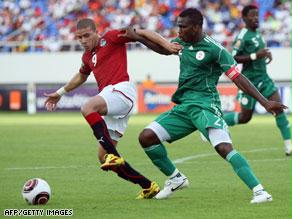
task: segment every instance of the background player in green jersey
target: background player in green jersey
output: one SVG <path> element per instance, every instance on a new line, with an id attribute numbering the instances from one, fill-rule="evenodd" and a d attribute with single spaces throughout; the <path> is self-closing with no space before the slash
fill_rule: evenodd
<path id="1" fill-rule="evenodd" d="M 168 157 L 163 141 L 172 142 L 182 138 L 197 130 L 204 134 L 221 157 L 227 160 L 244 183 L 253 191 L 254 195 L 250 203 L 259 203 L 268 201 L 272 201 L 272 196 L 266 192 L 258 179 L 253 172 L 246 159 L 233 148 L 226 124 L 222 116 L 220 101 L 218 92 L 216 88 L 217 83 L 220 76 L 223 72 L 241 89 L 255 98 L 263 105 L 268 112 L 274 113 L 282 110 L 285 106 L 280 103 L 273 101 L 269 101 L 259 93 L 257 89 L 242 75 L 238 71 L 235 60 L 223 47 L 202 31 L 203 18 L 201 12 L 195 9 L 191 8 L 182 12 L 178 18 L 179 36 L 173 42 L 179 43 L 183 47 L 178 54 L 180 61 L 180 72 L 178 88 L 174 94 L 172 99 L 177 105 L 171 110 L 162 114 L 153 122 L 140 133 L 139 140 L 147 155 L 152 161 L 168 178 L 163 189 L 156 196 L 157 200 L 169 197 L 173 192 L 188 186 L 189 184 L 187 177 L 182 174 Z M 159 53 L 166 54 L 170 54 L 167 49 L 167 43 L 158 35 L 150 31 L 138 29 L 134 31 L 128 28 L 126 36 L 137 40 L 142 36 L 162 46 Z"/>
<path id="2" fill-rule="evenodd" d="M 234 41 L 232 54 L 238 63 L 243 63 L 242 73 L 248 78 L 261 93 L 264 96 L 270 100 L 272 100 L 280 102 L 280 96 L 274 83 L 267 74 L 266 65 L 272 61 L 272 57 L 271 52 L 267 49 L 258 29 L 258 7 L 251 5 L 247 5 L 242 12 L 242 17 L 245 23 L 246 27 L 242 29 Z M 225 120 L 229 126 L 240 124 L 247 123 L 251 120 L 254 110 L 256 102 L 256 99 L 247 94 L 240 91 L 238 97 L 241 104 L 241 113 L 232 112 L 224 115 Z M 278 111 L 275 116 L 278 129 L 279 127 L 284 142 L 286 155 L 291 156 L 291 134 L 290 125 L 283 111 Z"/>

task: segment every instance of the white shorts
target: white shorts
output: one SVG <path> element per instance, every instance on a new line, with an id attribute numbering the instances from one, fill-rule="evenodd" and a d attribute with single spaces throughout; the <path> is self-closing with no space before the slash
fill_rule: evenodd
<path id="1" fill-rule="evenodd" d="M 105 101 L 107 106 L 107 114 L 104 118 L 108 128 L 110 135 L 113 140 L 117 141 L 121 138 L 125 131 L 127 127 L 129 118 L 132 113 L 133 113 L 134 105 L 137 99 L 137 92 L 135 86 L 132 82 L 121 82 L 114 85 L 109 85 L 104 88 L 98 95 L 102 97 Z"/>

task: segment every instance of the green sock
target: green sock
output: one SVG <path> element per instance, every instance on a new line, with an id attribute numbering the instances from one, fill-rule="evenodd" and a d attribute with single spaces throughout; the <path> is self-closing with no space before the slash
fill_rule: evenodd
<path id="1" fill-rule="evenodd" d="M 233 168 L 236 173 L 247 186 L 251 189 L 260 184 L 259 180 L 257 178 L 254 174 L 246 159 L 240 154 L 235 150 L 233 150 L 227 155 L 226 159 L 229 161 Z"/>
<path id="2" fill-rule="evenodd" d="M 238 121 L 239 113 L 233 112 L 229 113 L 224 114 L 224 116 L 223 117 L 228 126 L 232 126 L 238 124 Z"/>
<path id="3" fill-rule="evenodd" d="M 276 123 L 278 127 L 279 128 L 283 139 L 286 140 L 291 139 L 291 131 L 289 123 L 286 116 L 284 112 L 281 113 L 276 116 Z"/>
<path id="4" fill-rule="evenodd" d="M 174 164 L 172 162 L 167 156 L 167 152 L 164 145 L 162 144 L 157 144 L 159 145 L 154 145 L 144 149 L 145 152 L 151 160 L 166 176 L 170 176 L 175 170 L 176 168 Z"/>

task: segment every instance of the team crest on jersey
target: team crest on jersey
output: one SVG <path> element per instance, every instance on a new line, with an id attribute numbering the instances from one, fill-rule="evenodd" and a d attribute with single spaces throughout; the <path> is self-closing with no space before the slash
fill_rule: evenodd
<path id="1" fill-rule="evenodd" d="M 247 105 L 248 103 L 248 98 L 244 97 L 241 99 L 242 106 L 243 105 Z"/>
<path id="2" fill-rule="evenodd" d="M 203 60 L 205 56 L 205 52 L 203 51 L 198 51 L 196 54 L 196 59 L 199 60 Z"/>
<path id="3" fill-rule="evenodd" d="M 104 47 L 107 43 L 105 39 L 101 39 L 100 42 L 100 47 Z"/>

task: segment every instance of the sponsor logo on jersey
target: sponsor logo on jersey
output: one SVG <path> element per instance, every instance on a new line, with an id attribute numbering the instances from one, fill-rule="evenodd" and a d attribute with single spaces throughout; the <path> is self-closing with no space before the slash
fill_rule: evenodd
<path id="1" fill-rule="evenodd" d="M 203 60 L 205 56 L 205 55 L 204 51 L 198 51 L 196 54 L 196 59 L 199 60 Z"/>
<path id="2" fill-rule="evenodd" d="M 107 43 L 105 39 L 101 39 L 100 42 L 100 47 L 104 47 Z"/>

